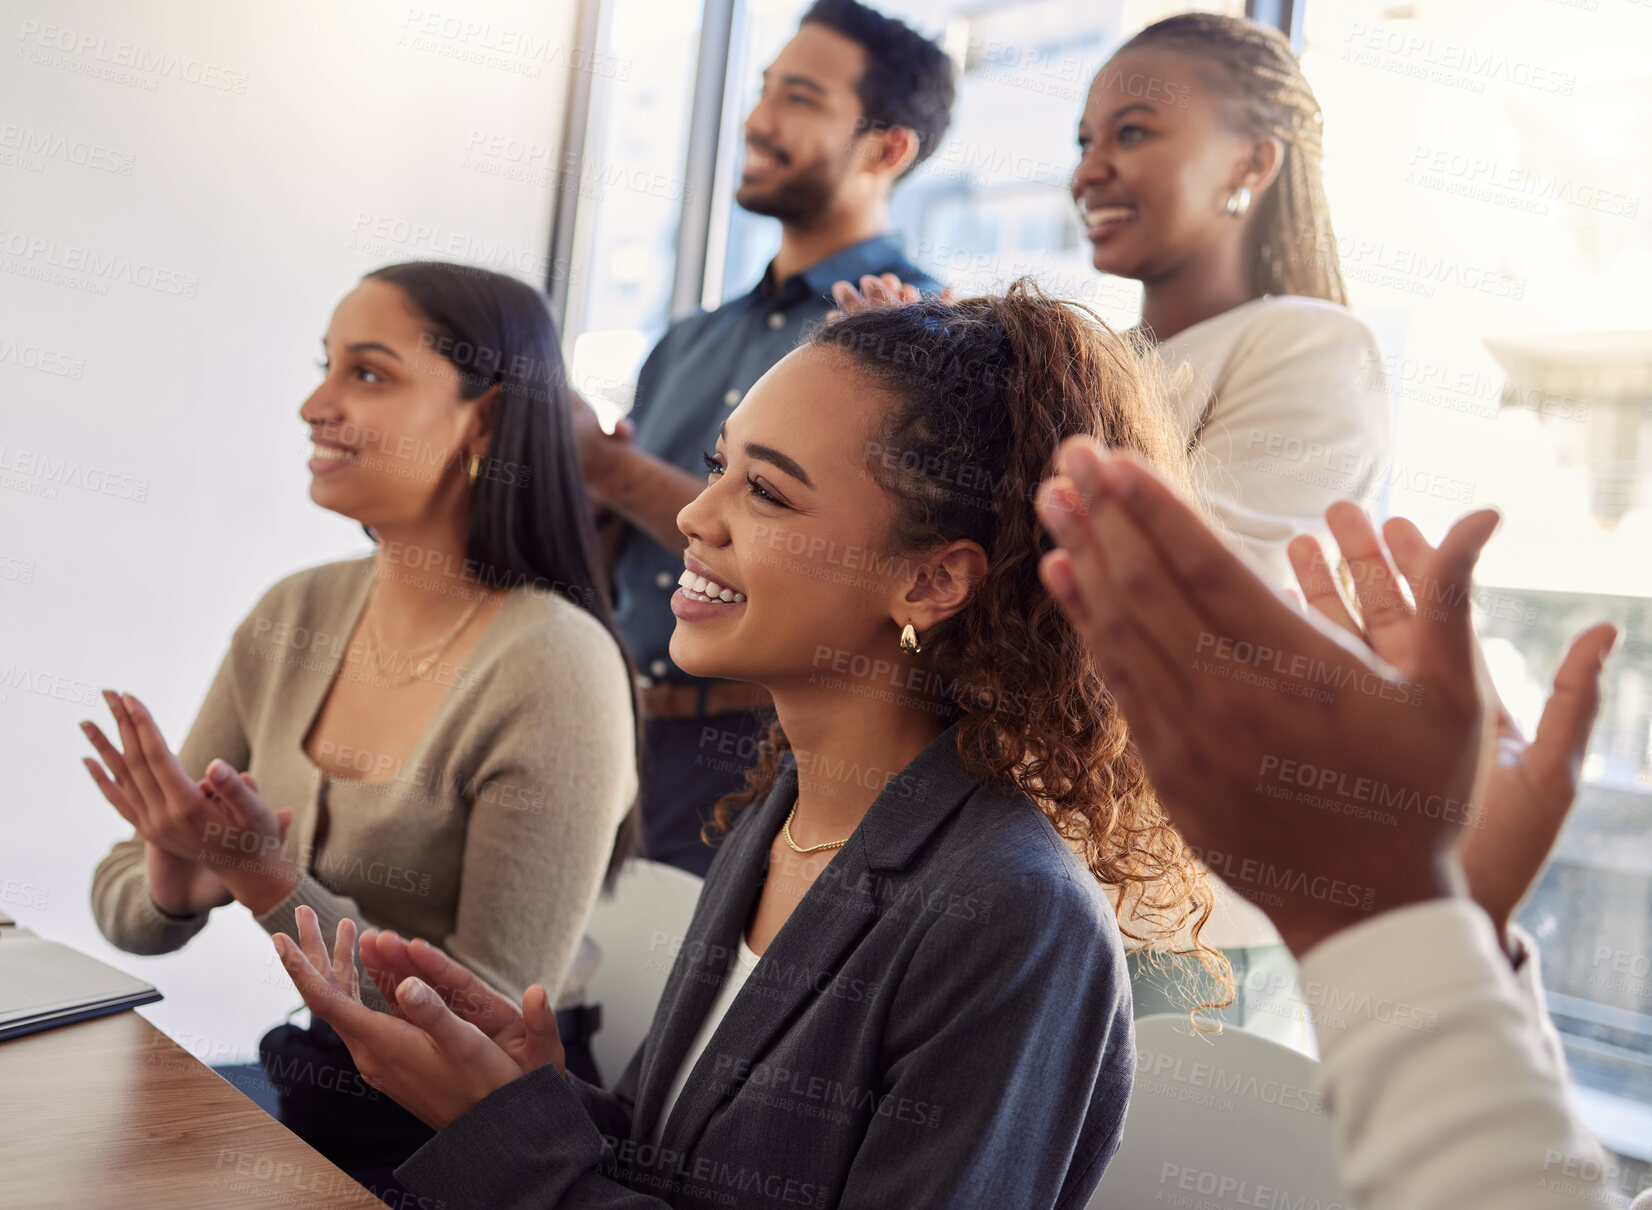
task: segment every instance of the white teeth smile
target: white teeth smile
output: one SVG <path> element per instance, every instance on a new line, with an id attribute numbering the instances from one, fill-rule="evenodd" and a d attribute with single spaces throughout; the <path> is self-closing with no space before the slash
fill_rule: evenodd
<path id="1" fill-rule="evenodd" d="M 685 569 L 678 583 L 688 596 L 693 599 L 730 604 L 744 603 L 746 599 L 745 595 L 727 588 Z"/>
<path id="2" fill-rule="evenodd" d="M 316 444 L 313 448 L 313 456 L 324 460 L 343 461 L 353 456 L 353 451 L 341 448 Z"/>
<path id="3" fill-rule="evenodd" d="M 777 162 L 773 157 L 761 152 L 748 149 L 746 161 L 746 167 L 765 171 L 774 166 Z"/>
<path id="4" fill-rule="evenodd" d="M 1093 227 L 1112 222 L 1127 220 L 1135 216 L 1134 207 L 1113 206 L 1094 209 L 1087 209 L 1082 211 L 1084 221 L 1087 227 Z"/>

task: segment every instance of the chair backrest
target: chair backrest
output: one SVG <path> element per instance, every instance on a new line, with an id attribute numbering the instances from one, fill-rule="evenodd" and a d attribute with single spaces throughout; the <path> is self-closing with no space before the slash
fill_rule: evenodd
<path id="1" fill-rule="evenodd" d="M 1197 1033 L 1184 1013 L 1145 1016 L 1135 1022 L 1138 1057 L 1134 1085 L 1126 1116 L 1122 1142 L 1088 1210 L 1135 1210 L 1139 1207 L 1208 1206 L 1216 1210 L 1254 1206 L 1302 1206 L 1325 1210 L 1352 1210 L 1352 1203 L 1337 1173 L 1329 1111 L 1315 1087 L 1318 1062 L 1297 1051 L 1229 1025 L 1219 1033 Z"/>
<path id="2" fill-rule="evenodd" d="M 600 964 L 588 987 L 589 1002 L 601 1005 L 602 1025 L 590 1042 L 601 1077 L 612 1088 L 646 1036 L 673 960 L 686 934 L 703 882 L 699 876 L 659 863 L 635 858 L 627 863 L 618 878 L 612 895 L 599 896 L 585 932 L 601 951 Z"/>

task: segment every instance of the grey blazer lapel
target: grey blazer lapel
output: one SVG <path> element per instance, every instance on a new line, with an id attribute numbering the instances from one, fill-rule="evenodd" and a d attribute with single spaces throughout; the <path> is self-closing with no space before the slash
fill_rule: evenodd
<path id="1" fill-rule="evenodd" d="M 979 783 L 957 761 L 955 729 L 948 729 L 882 790 L 845 846 L 839 850 L 778 932 L 698 1060 L 667 1125 L 669 1146 L 683 1155 L 692 1150 L 713 1113 L 739 1085 L 730 1074 L 748 1071 L 804 1004 L 828 984 L 879 917 L 880 895 L 875 871 L 901 868 Z M 754 824 L 741 839 L 762 853 L 729 853 L 766 869 L 767 849 L 796 793 L 796 770 L 788 766 Z M 758 887 L 729 869 L 730 883 L 751 891 L 736 904 L 730 895 L 709 934 L 725 955 L 738 945 Z M 668 1034 L 676 1048 L 661 1047 L 662 1061 L 669 1052 L 679 1066 L 721 983 L 720 978 L 706 990 L 684 998 L 684 1014 L 692 1010 L 692 1020 L 674 1022 Z M 661 1098 L 678 1067 L 654 1072 Z"/>

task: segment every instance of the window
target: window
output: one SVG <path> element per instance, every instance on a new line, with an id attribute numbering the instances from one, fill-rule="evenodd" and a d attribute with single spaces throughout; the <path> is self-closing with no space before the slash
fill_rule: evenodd
<path id="1" fill-rule="evenodd" d="M 602 62 L 615 70 L 592 74 L 586 149 L 576 175 L 563 174 L 561 203 L 577 197 L 573 264 L 587 268 L 571 281 L 563 332 L 573 382 L 607 424 L 628 411 L 638 369 L 668 323 L 674 253 L 686 190 L 685 161 L 702 3 L 661 4 L 650 0 L 605 0 Z"/>
<path id="2" fill-rule="evenodd" d="M 1652 166 L 1625 150 L 1646 143 L 1652 79 L 1643 57 L 1649 10 L 1588 0 L 1449 0 L 1387 5 L 1366 0 L 1312 0 L 1305 9 L 1303 63 L 1325 113 L 1327 187 L 1353 308 L 1379 331 L 1398 421 L 1389 507 L 1436 531 L 1470 508 L 1494 504 L 1506 518 L 1483 560 L 1476 615 L 1498 687 L 1528 735 L 1571 638 L 1595 620 L 1615 620 L 1625 635 L 1608 666 L 1602 714 L 1584 771 L 1587 784 L 1542 881 L 1519 918 L 1542 945 L 1545 987 L 1590 1126 L 1622 1159 L 1625 1192 L 1643 1183 L 1652 1153 L 1652 785 L 1652 465 L 1652 310 L 1645 285 L 1652 262 Z"/>

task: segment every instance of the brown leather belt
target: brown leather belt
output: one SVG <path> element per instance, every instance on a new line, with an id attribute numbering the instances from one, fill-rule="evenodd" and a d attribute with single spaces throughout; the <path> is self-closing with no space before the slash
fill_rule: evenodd
<path id="1" fill-rule="evenodd" d="M 659 684 L 639 688 L 639 701 L 645 718 L 682 719 L 764 709 L 772 706 L 772 699 L 767 690 L 760 686 L 735 682 L 718 682 L 705 687 L 689 684 Z"/>

